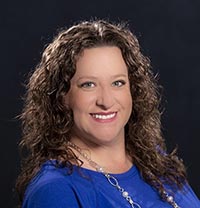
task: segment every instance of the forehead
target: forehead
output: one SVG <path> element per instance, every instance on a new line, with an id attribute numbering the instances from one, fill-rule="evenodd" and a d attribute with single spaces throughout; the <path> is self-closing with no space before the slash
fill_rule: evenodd
<path id="1" fill-rule="evenodd" d="M 100 46 L 102 47 L 98 47 L 86 49 L 85 48 L 78 58 L 76 64 L 76 73 L 74 74 L 88 74 L 86 73 L 93 74 L 104 74 L 123 73 L 127 74 L 127 67 L 123 58 L 121 51 L 118 47 L 114 46 Z"/>

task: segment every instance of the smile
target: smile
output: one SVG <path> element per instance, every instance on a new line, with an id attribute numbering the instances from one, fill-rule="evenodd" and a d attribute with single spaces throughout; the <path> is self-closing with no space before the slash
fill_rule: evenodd
<path id="1" fill-rule="evenodd" d="M 114 118 L 116 116 L 116 112 L 108 114 L 91 114 L 93 118 L 98 119 L 105 120 Z"/>

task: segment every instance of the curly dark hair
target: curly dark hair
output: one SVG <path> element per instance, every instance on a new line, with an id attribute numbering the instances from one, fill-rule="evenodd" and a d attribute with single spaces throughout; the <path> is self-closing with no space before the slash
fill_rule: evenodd
<path id="1" fill-rule="evenodd" d="M 66 143 L 70 138 L 71 128 L 73 124 L 73 116 L 72 111 L 65 106 L 63 102 L 63 98 L 70 89 L 70 81 L 76 70 L 76 62 L 83 49 L 101 46 L 117 46 L 121 51 L 123 57 L 128 69 L 130 84 L 130 88 L 133 101 L 132 113 L 128 122 L 125 127 L 125 132 L 126 150 L 139 169 L 144 180 L 157 189 L 163 199 L 164 197 L 164 188 L 163 184 L 169 184 L 174 190 L 181 189 L 186 181 L 186 173 L 184 165 L 181 159 L 179 159 L 175 150 L 168 154 L 166 146 L 161 130 L 160 90 L 155 77 L 152 72 L 149 59 L 142 54 L 140 46 L 136 37 L 124 23 L 112 23 L 108 21 L 100 20 L 92 20 L 90 21 L 83 21 L 71 27 L 60 32 L 44 51 L 40 62 L 31 76 L 28 82 L 23 111 L 20 117 L 22 124 L 22 139 L 19 145 L 21 149 L 25 149 L 25 155 L 22 159 L 22 169 L 16 183 L 16 188 L 22 201 L 25 190 L 29 182 L 36 174 L 44 162 L 52 158 L 62 162 L 64 166 L 73 166 L 68 162 L 73 160 L 76 164 L 80 165 L 78 159 Z"/>

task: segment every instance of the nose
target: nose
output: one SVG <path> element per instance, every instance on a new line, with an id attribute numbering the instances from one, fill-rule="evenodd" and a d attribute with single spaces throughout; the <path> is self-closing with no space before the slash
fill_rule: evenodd
<path id="1" fill-rule="evenodd" d="M 100 88 L 97 93 L 96 105 L 100 107 L 104 110 L 110 109 L 113 105 L 114 103 L 114 95 L 111 88 L 109 87 L 104 86 Z"/>

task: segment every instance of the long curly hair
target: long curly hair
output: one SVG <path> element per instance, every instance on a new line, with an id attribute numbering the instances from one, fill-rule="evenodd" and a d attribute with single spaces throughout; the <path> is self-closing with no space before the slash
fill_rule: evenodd
<path id="1" fill-rule="evenodd" d="M 132 113 L 128 122 L 125 127 L 125 134 L 126 150 L 139 169 L 144 180 L 157 189 L 163 199 L 165 188 L 163 184 L 169 184 L 174 190 L 181 189 L 186 181 L 186 173 L 184 165 L 181 159 L 179 159 L 175 150 L 170 153 L 167 152 L 166 144 L 161 131 L 161 127 L 160 92 L 157 80 L 153 74 L 149 59 L 142 54 L 140 46 L 136 37 L 124 23 L 112 23 L 108 21 L 100 20 L 93 20 L 89 21 L 83 21 L 73 26 L 58 33 L 52 42 L 48 45 L 44 51 L 40 62 L 30 77 L 27 85 L 27 89 L 24 102 L 24 107 L 20 118 L 22 122 L 22 138 L 19 145 L 20 149 L 25 151 L 25 156 L 22 157 L 22 162 L 21 173 L 18 177 L 16 184 L 16 188 L 22 201 L 25 190 L 29 182 L 36 174 L 44 162 L 52 158 L 62 162 L 63 166 L 68 166 L 73 172 L 71 160 L 79 166 L 80 162 L 76 156 L 67 144 L 70 139 L 71 128 L 73 125 L 73 115 L 70 109 L 64 105 L 63 98 L 70 89 L 70 81 L 76 70 L 76 62 L 83 49 L 101 46 L 115 46 L 120 49 L 123 57 L 128 69 L 130 84 L 130 89 L 133 101 Z"/>

